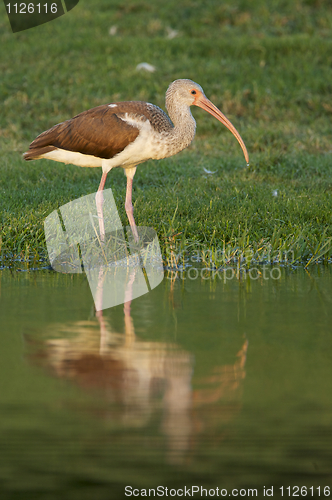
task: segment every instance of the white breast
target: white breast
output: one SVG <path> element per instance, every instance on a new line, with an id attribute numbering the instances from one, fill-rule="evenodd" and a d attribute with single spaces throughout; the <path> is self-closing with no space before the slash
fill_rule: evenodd
<path id="1" fill-rule="evenodd" d="M 124 168 L 130 168 L 149 159 L 156 159 L 165 157 L 160 155 L 161 143 L 161 135 L 156 132 L 152 127 L 149 121 L 145 118 L 139 119 L 127 113 L 123 116 L 119 117 L 128 124 L 138 128 L 139 130 L 139 134 L 135 140 L 131 143 L 121 152 L 112 158 L 103 160 L 102 165 L 104 173 L 115 167 L 121 166 Z"/>

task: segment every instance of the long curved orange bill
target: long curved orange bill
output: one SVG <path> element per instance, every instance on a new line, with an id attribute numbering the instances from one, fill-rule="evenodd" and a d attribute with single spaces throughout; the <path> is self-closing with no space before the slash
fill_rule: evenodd
<path id="1" fill-rule="evenodd" d="M 225 126 L 230 130 L 237 139 L 243 151 L 247 164 L 249 164 L 249 156 L 245 145 L 240 135 L 236 129 L 232 124 L 220 110 L 203 94 L 201 94 L 194 103 L 196 106 L 200 107 L 209 113 L 221 122 Z"/>

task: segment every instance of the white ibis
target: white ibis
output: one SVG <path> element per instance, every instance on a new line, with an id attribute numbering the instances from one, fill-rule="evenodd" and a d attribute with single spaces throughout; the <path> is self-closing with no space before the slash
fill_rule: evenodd
<path id="1" fill-rule="evenodd" d="M 136 241 L 138 236 L 133 214 L 132 195 L 132 184 L 137 165 L 149 159 L 160 159 L 172 156 L 189 146 L 195 135 L 196 123 L 190 111 L 190 105 L 199 106 L 216 118 L 230 130 L 237 139 L 243 151 L 247 163 L 249 163 L 249 156 L 245 145 L 240 135 L 232 124 L 224 115 L 205 95 L 200 85 L 188 79 L 179 79 L 170 84 L 166 93 L 166 106 L 169 116 L 157 106 L 149 103 L 138 101 L 121 102 L 102 105 L 83 112 L 71 119 L 56 125 L 39 135 L 30 145 L 29 149 L 24 155 L 25 161 L 44 158 L 85 167 L 102 167 L 102 176 L 96 197 L 96 201 L 99 218 L 101 236 L 103 240 L 104 230 L 102 214 L 103 190 L 108 172 L 115 167 L 124 168 L 127 179 L 125 209 Z"/>

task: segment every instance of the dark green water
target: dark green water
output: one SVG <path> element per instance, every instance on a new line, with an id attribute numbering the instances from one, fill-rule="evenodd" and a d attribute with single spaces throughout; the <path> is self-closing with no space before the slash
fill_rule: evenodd
<path id="1" fill-rule="evenodd" d="M 132 301 L 131 310 L 119 306 L 104 311 L 102 318 L 95 316 L 92 298 L 85 275 L 62 275 L 51 271 L 21 272 L 0 270 L 0 324 L 1 336 L 0 367 L 0 499 L 41 499 L 100 500 L 125 498 L 125 487 L 144 489 L 162 487 L 159 497 L 172 495 L 172 489 L 181 491 L 194 486 L 212 489 L 216 497 L 232 495 L 232 488 L 236 488 L 239 496 L 250 496 L 245 488 L 257 488 L 258 498 L 264 498 L 264 488 L 273 488 L 273 498 L 281 498 L 281 486 L 289 499 L 288 486 L 307 486 L 307 498 L 327 498 L 323 487 L 332 485 L 332 268 L 312 267 L 309 273 L 302 269 L 282 270 L 279 279 L 266 278 L 233 280 L 214 279 L 166 279 L 151 292 Z M 191 494 L 191 498 L 207 498 L 204 491 Z"/>

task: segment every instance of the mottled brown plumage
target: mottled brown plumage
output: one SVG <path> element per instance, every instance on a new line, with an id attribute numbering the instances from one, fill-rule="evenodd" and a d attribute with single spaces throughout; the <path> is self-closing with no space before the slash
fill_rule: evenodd
<path id="1" fill-rule="evenodd" d="M 169 131 L 173 126 L 168 116 L 159 107 L 140 101 L 128 101 L 107 105 L 102 105 L 85 111 L 66 121 L 58 124 L 41 134 L 31 143 L 28 151 L 23 155 L 26 160 L 38 159 L 43 155 L 58 148 L 106 159 L 112 158 L 123 150 L 140 135 L 138 128 L 125 122 L 123 118 L 129 113 L 133 120 L 148 120 L 155 131 L 159 133 Z"/>

